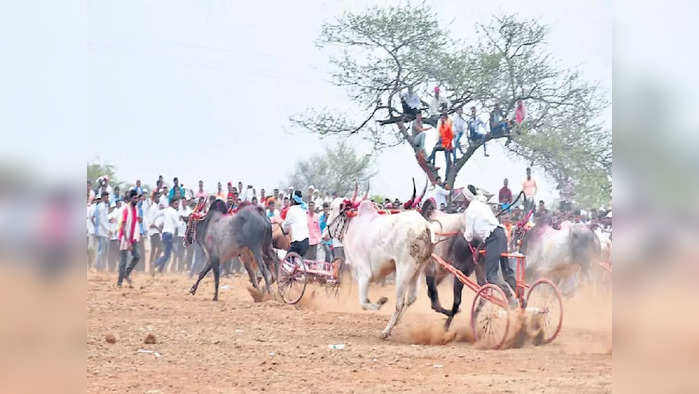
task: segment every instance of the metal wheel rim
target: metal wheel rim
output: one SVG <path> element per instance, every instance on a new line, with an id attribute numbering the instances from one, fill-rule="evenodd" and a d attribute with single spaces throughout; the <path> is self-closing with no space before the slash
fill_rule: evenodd
<path id="1" fill-rule="evenodd" d="M 484 342 L 488 348 L 495 349 L 501 348 L 506 339 L 509 328 L 509 311 L 507 308 L 485 299 L 484 295 L 488 293 L 500 300 L 507 306 L 507 299 L 501 288 L 491 284 L 486 284 L 477 292 L 472 305 L 471 322 L 471 326 L 475 342 Z"/>
<path id="2" fill-rule="evenodd" d="M 538 314 L 539 317 L 538 322 L 543 332 L 543 340 L 540 344 L 546 344 L 552 342 L 557 336 L 562 326 L 563 312 L 562 298 L 558 289 L 549 279 L 540 279 L 531 286 L 526 298 L 526 309 L 527 313 Z M 530 299 L 533 293 L 535 298 Z"/>
<path id="3" fill-rule="evenodd" d="M 288 304 L 297 304 L 301 299 L 305 291 L 307 283 L 306 267 L 302 259 L 298 254 L 291 252 L 281 261 L 279 265 L 277 279 L 279 296 Z M 297 265 L 298 267 L 297 271 L 292 273 L 291 271 L 291 265 Z M 295 293 L 299 293 L 296 297 L 291 295 Z M 293 260 L 293 264 L 289 262 Z M 294 289 L 298 289 L 295 291 L 291 291 Z"/>

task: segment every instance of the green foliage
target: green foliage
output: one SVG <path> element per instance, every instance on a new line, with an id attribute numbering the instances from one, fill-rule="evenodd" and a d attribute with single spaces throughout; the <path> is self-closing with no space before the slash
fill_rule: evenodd
<path id="1" fill-rule="evenodd" d="M 562 69 L 546 49 L 547 28 L 534 19 L 523 19 L 515 15 L 494 16 L 488 23 L 475 25 L 475 32 L 470 43 L 453 39 L 448 31 L 440 26 L 436 12 L 428 5 L 407 2 L 397 6 L 371 7 L 357 13 L 347 13 L 323 25 L 317 45 L 329 51 L 331 63 L 336 66 L 331 78 L 333 84 L 345 88 L 356 109 L 354 113 L 325 109 L 295 115 L 290 118 L 295 125 L 323 137 L 331 135 L 357 135 L 371 143 L 376 152 L 410 141 L 412 137 L 403 123 L 399 94 L 409 86 L 413 86 L 423 101 L 428 102 L 432 86 L 438 84 L 452 104 L 449 113 L 464 104 L 478 105 L 481 112 L 489 112 L 497 102 L 508 117 L 512 117 L 517 101 L 524 100 L 528 115 L 507 147 L 513 154 L 543 168 L 560 183 L 572 181 L 581 201 L 609 200 L 611 191 L 611 131 L 601 127 L 600 114 L 608 105 L 597 85 L 583 80 L 575 70 Z M 479 146 L 473 146 L 458 161 L 447 181 L 452 187 L 459 171 Z"/>
<path id="2" fill-rule="evenodd" d="M 352 147 L 343 142 L 332 148 L 327 148 L 324 153 L 313 156 L 306 160 L 297 162 L 294 170 L 289 177 L 288 185 L 282 187 L 291 185 L 297 189 L 305 190 L 312 185 L 317 189 L 328 194 L 337 193 L 341 196 L 350 194 L 354 189 L 356 180 L 363 188 L 375 174 L 372 170 L 371 158 L 367 155 L 359 156 Z"/>
<path id="3" fill-rule="evenodd" d="M 102 176 L 107 175 L 109 179 L 110 186 L 118 186 L 122 183 L 117 180 L 116 174 L 116 166 L 110 164 L 88 163 L 87 166 L 87 180 L 91 181 L 94 186 L 97 179 Z"/>

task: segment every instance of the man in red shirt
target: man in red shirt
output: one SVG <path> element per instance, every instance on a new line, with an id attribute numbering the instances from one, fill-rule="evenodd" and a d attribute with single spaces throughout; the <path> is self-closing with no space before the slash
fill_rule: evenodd
<path id="1" fill-rule="evenodd" d="M 440 139 L 434 147 L 427 161 L 431 162 L 434 167 L 435 163 L 435 155 L 437 151 L 444 151 L 445 153 L 446 168 L 445 179 L 447 178 L 451 165 L 451 159 L 453 148 L 452 142 L 454 135 L 451 121 L 446 112 L 442 112 L 438 125 L 438 128 Z"/>
<path id="2" fill-rule="evenodd" d="M 137 244 L 139 240 L 138 224 L 142 222 L 142 218 L 138 216 L 138 211 L 136 205 L 138 201 L 136 190 L 131 190 L 128 195 L 128 205 L 124 208 L 118 234 L 120 245 L 120 255 L 119 274 L 117 283 L 117 287 L 121 287 L 123 281 L 126 280 L 129 286 L 132 287 L 132 280 L 128 277 L 140 259 L 140 256 Z M 128 254 L 131 254 L 131 260 L 127 267 L 127 262 Z"/>
<path id="3" fill-rule="evenodd" d="M 503 187 L 500 189 L 499 194 L 499 202 L 503 207 L 506 203 L 508 205 L 512 203 L 512 193 L 510 189 L 508 187 L 508 180 L 506 177 L 503 182 Z"/>

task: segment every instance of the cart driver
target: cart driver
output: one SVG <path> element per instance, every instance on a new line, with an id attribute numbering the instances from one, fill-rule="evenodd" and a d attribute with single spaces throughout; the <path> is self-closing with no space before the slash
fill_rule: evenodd
<path id="1" fill-rule="evenodd" d="M 481 201 L 481 197 L 475 187 L 468 185 L 463 192 L 467 206 L 464 212 L 464 237 L 468 243 L 484 243 L 486 252 L 485 257 L 485 263 L 486 281 L 501 288 L 507 297 L 511 307 L 516 307 L 517 303 L 507 285 L 501 281 L 498 275 L 498 268 L 502 268 L 502 275 L 507 283 L 514 289 L 516 284 L 515 276 L 507 257 L 502 257 L 501 254 L 507 252 L 507 240 L 504 230 L 490 208 L 485 202 Z M 485 283 L 479 283 L 482 287 Z"/>

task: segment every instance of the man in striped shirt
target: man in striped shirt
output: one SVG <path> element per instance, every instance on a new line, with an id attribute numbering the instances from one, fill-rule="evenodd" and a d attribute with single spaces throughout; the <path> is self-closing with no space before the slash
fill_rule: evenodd
<path id="1" fill-rule="evenodd" d="M 140 259 L 139 249 L 137 246 L 140 234 L 140 230 L 138 224 L 143 220 L 138 214 L 138 210 L 136 206 L 138 201 L 136 190 L 131 190 L 128 195 L 128 206 L 123 210 L 123 214 L 119 230 L 120 254 L 119 275 L 117 283 L 117 287 L 121 287 L 123 281 L 126 280 L 129 286 L 132 287 L 132 283 L 129 275 Z M 127 268 L 127 257 L 130 252 L 133 257 Z"/>

